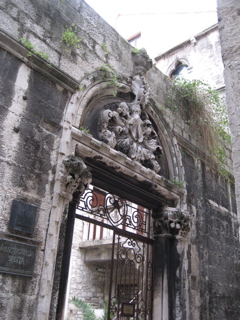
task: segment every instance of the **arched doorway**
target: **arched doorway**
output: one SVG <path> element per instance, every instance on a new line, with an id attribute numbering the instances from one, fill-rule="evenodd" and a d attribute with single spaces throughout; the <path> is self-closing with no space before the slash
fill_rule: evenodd
<path id="1" fill-rule="evenodd" d="M 169 269 L 169 264 L 173 260 L 171 255 L 176 255 L 177 242 L 175 236 L 186 222 L 184 215 L 181 210 L 181 199 L 184 195 L 184 191 L 172 183 L 169 179 L 179 176 L 178 161 L 173 143 L 161 119 L 147 102 L 148 87 L 143 77 L 137 76 L 132 82 L 131 87 L 115 97 L 108 95 L 101 95 L 98 90 L 93 94 L 86 94 L 81 101 L 85 101 L 80 112 L 78 111 L 77 127 L 71 127 L 72 145 L 76 156 L 82 158 L 85 164 L 92 175 L 94 186 L 134 204 L 143 208 L 142 216 L 149 212 L 150 216 L 154 216 L 156 236 L 161 233 L 160 241 L 165 263 L 156 262 L 160 265 L 155 273 L 162 282 L 168 283 L 168 279 L 175 275 L 179 266 L 179 261 Z M 69 272 L 69 263 L 71 242 L 74 223 L 79 202 L 79 195 L 83 196 L 83 192 L 78 192 L 74 202 L 70 203 L 67 221 L 67 230 L 65 234 L 65 247 L 62 257 L 62 273 L 60 284 L 58 310 L 60 314 L 57 319 L 62 319 L 62 312 L 66 301 L 67 276 Z M 110 227 L 102 222 L 80 214 L 82 221 L 112 230 L 114 244 L 111 250 L 113 257 L 115 257 L 115 244 L 119 242 L 119 248 L 130 239 L 152 246 L 154 232 L 145 236 L 141 235 L 138 226 L 133 234 L 129 234 L 129 230 L 123 230 L 126 222 L 122 221 L 121 228 L 115 230 L 115 226 Z M 113 296 L 119 298 L 113 307 L 109 302 L 109 316 L 116 308 L 116 313 L 113 317 L 125 314 L 123 309 L 124 303 L 137 314 L 137 309 L 131 305 L 141 294 L 137 284 L 129 282 L 128 291 L 134 293 L 135 297 L 130 297 L 120 301 L 120 292 L 124 291 L 120 283 L 116 283 Z M 163 284 L 156 289 L 151 288 L 151 295 L 155 294 L 154 303 L 162 314 L 167 314 L 166 319 L 172 319 L 175 292 L 174 283 L 170 299 Z M 113 258 L 110 270 L 113 277 L 117 259 Z M 169 300 L 171 304 L 167 307 L 170 311 L 166 313 L 165 308 Z M 152 310 L 143 316 L 151 318 Z M 108 297 L 108 301 L 112 301 L 112 292 Z M 73 173 L 69 172 L 67 176 L 74 177 Z M 152 249 L 147 249 L 149 257 Z M 136 262 L 132 262 L 135 270 Z M 171 238 L 171 247 L 168 243 Z M 134 255 L 134 250 L 129 251 Z M 119 207 L 114 207 L 115 211 Z M 161 234 L 165 232 L 166 236 Z"/>

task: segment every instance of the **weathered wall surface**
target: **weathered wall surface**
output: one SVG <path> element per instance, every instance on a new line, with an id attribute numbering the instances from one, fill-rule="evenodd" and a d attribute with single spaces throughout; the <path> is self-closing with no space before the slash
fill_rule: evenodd
<path id="1" fill-rule="evenodd" d="M 224 74 L 226 86 L 226 95 L 230 129 L 232 134 L 233 143 L 233 159 L 236 183 L 236 189 L 238 208 L 240 208 L 239 195 L 240 189 L 239 168 L 240 164 L 239 159 L 239 92 L 239 59 L 240 55 L 239 46 L 239 32 L 238 32 L 240 24 L 239 2 L 236 0 L 225 0 L 227 1 L 218 0 L 219 29 L 221 42 L 222 55 L 224 66 Z"/>
<path id="2" fill-rule="evenodd" d="M 1 216 L 1 231 L 7 232 L 11 205 L 13 199 L 18 199 L 30 204 L 37 206 L 37 216 L 34 233 L 31 239 L 25 241 L 11 236 L 7 238 L 37 245 L 38 248 L 33 278 L 11 276 L 1 274 L 3 286 L 1 292 L 1 308 L 7 319 L 15 318 L 24 319 L 37 318 L 38 296 L 42 302 L 39 313 L 39 319 L 43 319 L 48 312 L 50 302 L 49 297 L 55 264 L 49 265 L 53 261 L 57 250 L 59 223 L 61 221 L 62 209 L 60 204 L 58 211 L 60 217 L 54 214 L 54 223 L 49 222 L 58 152 L 62 133 L 62 120 L 67 101 L 79 83 L 86 75 L 90 74 L 105 63 L 109 62 L 123 74 L 128 75 L 133 69 L 131 58 L 131 49 L 125 41 L 82 1 L 44 1 L 40 3 L 33 1 L 17 2 L 2 1 L 0 5 L 1 9 L 1 31 L 5 34 L 1 36 L 3 48 L 8 50 L 1 50 L 1 124 Z M 73 22 L 77 25 L 76 29 L 78 36 L 82 39 L 81 48 L 69 48 L 61 42 L 61 37 L 67 27 L 71 26 Z M 28 51 L 23 46 L 19 47 L 20 37 L 32 41 L 35 50 L 49 55 L 48 61 L 44 62 L 40 59 L 28 56 Z M 108 55 L 101 45 L 107 42 L 110 53 Z M 61 154 L 70 154 L 63 142 Z M 47 233 L 53 235 L 49 243 L 45 243 Z M 41 276 L 43 280 L 41 287 L 39 283 Z M 45 246 L 50 250 L 46 254 Z M 122 50 L 118 50 L 120 43 Z M 26 237 L 26 234 L 18 234 Z M 67 74 L 74 79 L 68 78 Z M 14 52 L 13 55 L 7 51 Z M 41 73 L 35 70 L 40 69 Z M 48 301 L 45 303 L 46 296 Z"/>
<path id="3" fill-rule="evenodd" d="M 1 314 L 5 314 L 6 319 L 11 319 L 13 314 L 18 318 L 29 319 L 34 316 L 36 300 L 39 288 L 39 276 L 42 264 L 44 243 L 51 205 L 56 161 L 61 133 L 60 124 L 64 108 L 69 97 L 67 91 L 57 86 L 38 72 L 31 69 L 14 56 L 1 49 L 1 82 L 2 86 L 1 97 L 1 222 L 1 231 L 6 238 L 30 244 L 37 245 L 38 249 L 35 265 L 34 276 L 29 278 L 15 276 L 1 275 L 1 299 L 7 300 L 7 304 L 1 304 Z M 24 241 L 20 236 L 26 237 L 24 233 L 16 232 L 16 237 L 8 236 L 8 225 L 11 207 L 13 198 L 37 207 L 37 214 L 33 236 Z"/>
<path id="4" fill-rule="evenodd" d="M 79 99 L 83 96 L 86 101 L 95 98 L 91 90 L 96 82 L 100 87 L 106 79 L 101 78 L 99 67 L 110 63 L 119 80 L 127 86 L 129 77 L 136 74 L 140 65 L 148 66 L 149 62 L 145 57 L 141 63 L 131 51 L 131 46 L 122 38 L 82 1 L 72 0 L 15 1 L 1 1 L 0 7 L 1 75 L 1 98 L 0 103 L 1 131 L 0 140 L 1 177 L 0 224 L 2 238 L 37 246 L 34 275 L 30 277 L 0 273 L 1 283 L 0 297 L 1 313 L 8 319 L 47 319 L 49 314 L 60 226 L 64 209 L 68 201 L 61 195 L 60 166 L 64 157 L 74 153 L 71 137 L 72 126 L 75 122 L 75 134 L 78 130 L 76 118 L 83 123 L 87 110 L 78 108 Z M 151 89 L 151 104 L 159 122 L 163 123 L 162 138 L 169 143 L 168 159 L 170 168 L 170 179 L 166 179 L 162 182 L 168 189 L 181 195 L 178 205 L 180 209 L 190 212 L 192 220 L 189 233 L 181 241 L 173 240 L 172 251 L 168 256 L 169 278 L 173 272 L 176 280 L 174 289 L 169 285 L 168 289 L 171 294 L 171 305 L 168 311 L 154 310 L 157 317 L 160 311 L 168 319 L 230 319 L 238 320 L 239 308 L 236 303 L 239 298 L 237 265 L 238 259 L 238 227 L 233 188 L 217 173 L 218 169 L 206 148 L 207 143 L 201 140 L 181 117 L 165 107 L 165 103 L 169 80 L 153 66 L 145 75 L 147 81 Z M 13 198 L 38 207 L 33 235 L 8 230 L 8 224 Z M 69 47 L 61 41 L 62 35 L 71 24 L 80 39 L 80 48 L 75 46 Z M 35 54 L 29 55 L 28 50 L 20 42 L 20 38 L 29 39 L 34 46 L 35 52 L 43 52 L 50 55 L 47 62 Z M 155 281 L 156 291 L 161 287 L 161 272 L 157 271 Z M 170 180 L 179 180 L 184 183 L 184 190 L 180 191 Z M 92 141 L 92 145 L 112 152 L 102 144 Z M 230 149 L 227 169 L 231 172 Z M 164 247 L 171 247 L 166 238 Z M 161 239 L 157 244 L 162 248 Z M 92 139 L 86 135 L 85 141 Z M 75 93 L 79 85 L 81 90 Z M 122 99 L 121 93 L 116 99 Z"/>
<path id="5" fill-rule="evenodd" d="M 187 73 L 183 75 L 189 79 L 199 79 L 207 83 L 216 89 L 221 89 L 225 86 L 223 74 L 223 64 L 222 60 L 218 26 L 215 25 L 197 35 L 190 40 L 184 42 L 155 58 L 157 67 L 165 74 L 170 76 L 178 62 L 188 65 Z"/>
<path id="6" fill-rule="evenodd" d="M 183 158 L 183 163 L 186 170 L 186 176 L 188 195 L 188 202 L 192 209 L 193 218 L 192 233 L 192 242 L 191 247 L 188 252 L 188 256 L 195 256 L 198 250 L 197 260 L 191 260 L 191 266 L 189 270 L 191 279 L 190 283 L 191 297 L 190 299 L 192 318 L 221 319 L 238 319 L 238 307 L 233 297 L 238 297 L 239 293 L 238 285 L 233 279 L 238 279 L 239 275 L 238 271 L 239 265 L 239 243 L 237 215 L 234 190 L 229 189 L 229 186 L 210 168 L 197 158 L 184 151 Z M 231 290 L 228 289 L 228 282 L 231 282 Z M 227 270 L 231 264 L 231 271 Z M 234 198 L 233 203 L 230 197 Z"/>
<path id="7" fill-rule="evenodd" d="M 224 75 L 226 87 L 226 97 L 229 120 L 229 124 L 232 136 L 232 143 L 233 165 L 235 175 L 236 191 L 236 196 L 238 212 L 238 222 L 239 220 L 240 198 L 239 199 L 240 191 L 240 185 L 239 168 L 240 164 L 239 159 L 239 97 L 239 64 L 240 54 L 239 45 L 240 37 L 239 33 L 240 23 L 240 8 L 238 0 L 228 0 L 226 1 L 218 0 L 218 9 L 219 27 L 223 64 L 224 62 Z M 238 265 L 239 263 L 239 256 L 238 258 Z"/>

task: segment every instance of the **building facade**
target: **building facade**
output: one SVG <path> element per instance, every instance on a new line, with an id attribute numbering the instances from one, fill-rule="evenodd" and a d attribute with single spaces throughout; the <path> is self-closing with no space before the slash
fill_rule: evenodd
<path id="1" fill-rule="evenodd" d="M 1 89 L 1 134 L 0 157 L 1 161 L 0 212 L 0 275 L 1 287 L 0 294 L 1 316 L 5 319 L 34 319 L 41 320 L 70 318 L 65 305 L 75 292 L 68 286 L 70 275 L 82 278 L 81 296 L 93 305 L 103 307 L 103 300 L 107 299 L 109 318 L 129 317 L 166 320 L 239 319 L 239 265 L 239 229 L 232 171 L 231 149 L 225 145 L 227 177 L 222 175 L 217 160 L 209 150 L 209 140 L 187 122 L 189 113 L 177 112 L 166 103 L 172 84 L 151 62 L 145 51 L 133 52 L 129 44 L 82 0 L 40 2 L 26 0 L 22 1 L 2 1 L 0 5 Z M 76 251 L 84 257 L 75 266 L 70 262 L 73 236 L 80 238 Z M 98 281 L 93 293 L 88 287 L 94 280 Z M 82 224 L 92 224 L 94 228 L 80 229 Z M 122 269 L 129 278 L 123 284 Z M 73 234 L 75 220 L 81 221 L 76 226 L 77 234 Z M 110 245 L 107 241 L 110 233 L 114 234 Z M 75 282 L 78 286 L 81 281 L 77 278 Z"/>
<path id="2" fill-rule="evenodd" d="M 224 70 L 222 59 L 219 32 L 217 23 L 216 24 L 200 33 L 174 47 L 162 54 L 155 57 L 156 65 L 163 73 L 172 78 L 179 72 L 181 75 L 190 80 L 197 79 L 209 84 L 213 88 L 220 92 L 225 91 L 224 76 L 223 72 Z"/>

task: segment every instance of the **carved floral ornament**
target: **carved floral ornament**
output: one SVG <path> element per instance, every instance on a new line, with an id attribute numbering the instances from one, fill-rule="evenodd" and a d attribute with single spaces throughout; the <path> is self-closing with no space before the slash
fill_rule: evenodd
<path id="1" fill-rule="evenodd" d="M 162 154 L 162 148 L 159 143 L 159 139 L 151 121 L 145 109 L 149 101 L 150 89 L 143 76 L 136 75 L 132 80 L 131 89 L 135 96 L 134 101 L 130 103 L 122 101 L 111 108 L 106 107 L 101 113 L 98 125 L 98 133 L 99 139 L 107 144 L 111 147 L 127 155 L 130 159 L 138 161 L 144 166 L 153 170 L 157 173 L 160 171 L 160 157 Z"/>

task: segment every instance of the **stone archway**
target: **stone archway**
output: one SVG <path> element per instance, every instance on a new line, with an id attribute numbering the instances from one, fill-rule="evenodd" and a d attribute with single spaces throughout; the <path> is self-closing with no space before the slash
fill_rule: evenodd
<path id="1" fill-rule="evenodd" d="M 130 80 L 123 82 L 116 96 L 112 96 L 112 89 L 108 87 L 108 82 L 94 78 L 93 84 L 91 80 L 83 91 L 73 96 L 69 104 L 64 123 L 65 133 L 63 137 L 60 152 L 72 154 L 82 159 L 92 173 L 94 181 L 101 186 L 107 183 L 114 189 L 126 192 L 130 190 L 136 199 L 140 198 L 143 203 L 151 201 L 151 207 L 154 212 L 156 237 L 160 234 L 161 251 L 165 256 L 165 260 L 173 261 L 177 251 L 177 236 L 188 227 L 188 221 L 183 205 L 184 191 L 173 183 L 171 179 L 176 176 L 181 177 L 181 168 L 178 164 L 179 159 L 177 146 L 174 142 L 169 131 L 160 116 L 160 111 L 156 112 L 148 101 L 149 88 L 144 78 L 139 75 Z M 162 304 L 161 313 L 166 315 L 166 303 L 170 302 L 171 309 L 174 310 L 174 298 L 170 299 L 162 292 L 166 291 L 163 284 L 153 291 L 157 306 Z M 177 272 L 180 262 L 178 257 L 174 268 L 167 263 L 159 264 L 157 276 L 162 278 L 168 284 L 172 274 Z M 71 197 L 67 197 L 61 188 L 60 196 L 70 201 Z M 171 312 L 167 311 L 167 319 L 171 319 Z M 64 179 L 60 176 L 59 180 L 61 185 Z M 176 295 L 173 289 L 170 296 Z M 122 132 L 126 135 L 123 140 Z M 170 238 L 171 245 L 168 243 Z"/>

